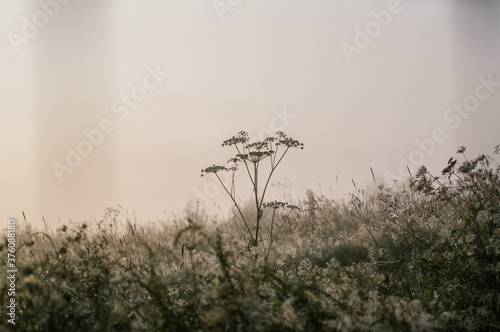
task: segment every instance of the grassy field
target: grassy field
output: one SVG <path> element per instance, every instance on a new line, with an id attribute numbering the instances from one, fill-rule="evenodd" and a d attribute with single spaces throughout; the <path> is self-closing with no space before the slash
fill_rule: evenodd
<path id="1" fill-rule="evenodd" d="M 350 202 L 340 203 L 311 192 L 300 202 L 294 202 L 298 209 L 274 204 L 263 210 L 260 222 L 262 230 L 257 244 L 252 241 L 237 212 L 230 220 L 218 220 L 216 216 L 208 216 L 201 207 L 187 208 L 185 215 L 169 223 L 140 225 L 123 210 L 107 208 L 101 221 L 94 224 L 66 225 L 55 231 L 37 230 L 24 226 L 17 234 L 17 277 L 16 294 L 17 310 L 15 331 L 400 331 L 488 331 L 500 329 L 500 169 L 493 158 L 481 156 L 468 161 L 464 155 L 450 161 L 438 178 L 422 168 L 412 176 L 403 191 L 379 186 L 369 194 L 356 189 Z M 8 280 L 1 278 L 2 307 L 7 303 Z M 5 236 L 1 245 L 2 266 L 6 266 L 8 241 Z M 0 331 L 8 330 L 7 317 L 0 320 Z M 256 227 L 249 222 L 250 232 Z"/>

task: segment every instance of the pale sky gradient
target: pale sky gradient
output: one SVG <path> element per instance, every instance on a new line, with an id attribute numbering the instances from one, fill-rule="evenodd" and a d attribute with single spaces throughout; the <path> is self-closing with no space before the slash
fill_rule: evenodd
<path id="1" fill-rule="evenodd" d="M 224 163 L 231 155 L 231 149 L 219 147 L 222 141 L 244 129 L 254 137 L 273 123 L 277 111 L 293 114 L 283 131 L 306 144 L 304 151 L 292 151 L 276 174 L 275 180 L 290 183 L 295 198 L 308 188 L 344 199 L 352 189 L 351 178 L 361 185 L 371 181 L 370 166 L 381 182 L 386 172 L 398 173 L 399 156 L 407 158 L 418 148 L 414 140 L 429 139 L 434 128 L 441 128 L 447 137 L 424 161 L 437 175 L 460 145 L 467 145 L 470 157 L 480 153 L 492 154 L 494 145 L 500 144 L 499 126 L 500 86 L 455 129 L 442 118 L 445 111 L 474 93 L 480 76 L 500 82 L 500 2 L 492 0 L 473 1 L 431 0 L 400 1 L 399 12 L 348 64 L 340 48 L 342 42 L 354 45 L 355 29 L 375 20 L 370 11 L 387 10 L 389 1 L 315 0 L 243 1 L 220 19 L 211 1 L 159 0 L 73 1 L 65 5 L 16 53 L 8 39 L 10 31 L 20 35 L 25 16 L 29 21 L 42 8 L 34 1 L 0 1 L 0 99 L 2 103 L 0 127 L 0 184 L 0 218 L 19 217 L 24 210 L 31 221 L 40 225 L 42 214 L 52 227 L 70 219 L 77 221 L 101 217 L 104 208 L 119 204 L 128 209 L 135 209 L 139 220 L 153 220 L 182 207 L 205 189 L 210 179 L 200 177 L 200 170 L 208 165 Z M 109 118 L 114 128 L 92 152 L 60 183 L 51 166 L 52 161 L 64 162 L 67 146 L 74 147 L 85 138 L 81 131 L 97 128 L 103 118 Z M 148 66 L 170 73 L 124 121 L 111 108 L 113 101 L 143 82 Z M 209 205 L 228 206 L 228 199 L 222 192 L 209 200 Z"/>

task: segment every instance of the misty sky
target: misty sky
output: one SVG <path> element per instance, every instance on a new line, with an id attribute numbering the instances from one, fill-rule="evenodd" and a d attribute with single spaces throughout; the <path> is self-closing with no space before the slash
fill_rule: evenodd
<path id="1" fill-rule="evenodd" d="M 498 131 L 500 116 L 500 2 L 491 0 L 473 1 L 354 1 L 350 0 L 212 1 L 159 0 L 139 1 L 71 1 L 66 4 L 49 1 L 1 1 L 0 19 L 0 96 L 1 100 L 0 147 L 1 218 L 19 217 L 24 210 L 30 220 L 39 224 L 43 215 L 52 226 L 69 219 L 77 221 L 101 217 L 105 207 L 119 205 L 136 212 L 138 220 L 155 219 L 180 208 L 199 195 L 208 206 L 220 205 L 226 210 L 228 199 L 209 177 L 200 178 L 200 169 L 215 164 L 224 164 L 233 150 L 221 147 L 222 141 L 245 129 L 254 139 L 277 128 L 306 144 L 304 150 L 291 151 L 274 178 L 285 184 L 295 200 L 308 188 L 334 198 L 346 198 L 353 188 L 351 178 L 361 185 L 371 183 L 371 166 L 379 182 L 387 180 L 387 174 L 399 175 L 403 164 L 422 161 L 437 175 L 459 146 L 467 145 L 470 158 L 480 153 L 492 154 L 494 145 L 500 144 Z M 67 164 L 68 150 L 87 149 L 85 134 L 104 129 L 102 138 L 96 134 L 90 152 L 72 167 Z M 279 199 L 283 188 L 269 193 Z"/>

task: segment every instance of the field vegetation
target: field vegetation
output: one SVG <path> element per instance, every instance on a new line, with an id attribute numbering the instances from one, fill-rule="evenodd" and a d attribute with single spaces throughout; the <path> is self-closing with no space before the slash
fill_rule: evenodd
<path id="1" fill-rule="evenodd" d="M 107 209 L 99 223 L 68 224 L 54 231 L 38 230 L 25 226 L 17 235 L 17 331 L 368 331 L 500 331 L 500 168 L 494 158 L 483 155 L 468 160 L 464 148 L 459 148 L 459 157 L 450 159 L 440 175 L 432 175 L 423 167 L 408 178 L 408 183 L 399 189 L 380 184 L 374 178 L 375 188 L 369 193 L 356 188 L 347 202 L 337 202 L 318 193 L 310 192 L 299 202 L 267 202 L 257 186 L 254 200 L 247 210 L 254 211 L 254 217 L 247 217 L 240 206 L 228 220 L 206 214 L 202 206 L 195 204 L 188 206 L 184 215 L 164 223 L 140 224 L 126 211 L 118 207 Z M 253 161 L 271 158 L 269 171 L 278 161 L 266 146 L 254 145 L 246 148 L 260 148 L 258 155 L 243 151 L 231 161 L 245 167 L 245 161 L 256 186 L 257 180 Z M 282 147 L 302 147 L 299 142 L 278 136 L 276 143 L 281 139 Z M 7 237 L 0 244 L 2 267 L 6 264 Z M 7 302 L 7 280 L 1 280 L 1 303 Z M 0 321 L 0 330 L 7 330 L 6 317 Z M 233 170 L 206 168 L 204 173 Z M 230 197 L 236 193 L 230 188 L 226 188 Z M 244 143 L 238 135 L 235 143 Z"/>

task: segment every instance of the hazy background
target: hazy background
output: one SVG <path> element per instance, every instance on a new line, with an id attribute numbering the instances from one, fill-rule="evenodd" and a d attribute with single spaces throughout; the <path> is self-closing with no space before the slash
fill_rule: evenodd
<path id="1" fill-rule="evenodd" d="M 480 75 L 500 83 L 500 2 L 493 0 L 472 1 L 428 0 L 400 1 L 401 10 L 348 64 L 340 48 L 342 42 L 354 45 L 355 27 L 361 28 L 374 19 L 370 12 L 388 9 L 388 1 L 316 0 L 242 1 L 220 16 L 214 6 L 228 1 L 131 1 L 74 0 L 61 6 L 53 18 L 15 52 L 8 33 L 22 34 L 23 26 L 43 9 L 36 1 L 1 1 L 0 13 L 0 115 L 0 218 L 19 217 L 24 210 L 29 220 L 40 225 L 42 215 L 52 227 L 70 219 L 77 221 L 101 217 L 105 207 L 119 205 L 136 211 L 138 220 L 153 220 L 178 209 L 197 197 L 211 207 L 219 205 L 226 210 L 228 199 L 209 177 L 200 178 L 200 170 L 208 165 L 224 163 L 231 155 L 231 149 L 220 147 L 221 142 L 244 129 L 254 137 L 276 125 L 306 145 L 304 151 L 292 151 L 276 174 L 275 180 L 285 183 L 291 196 L 298 199 L 306 189 L 319 190 L 335 199 L 347 198 L 354 180 L 361 185 L 371 182 L 370 166 L 381 183 L 387 171 L 397 175 L 401 157 L 407 159 L 418 148 L 414 140 L 429 139 L 434 128 L 441 128 L 448 137 L 423 162 L 437 174 L 460 145 L 467 145 L 470 158 L 479 153 L 493 154 L 493 146 L 500 144 L 499 126 L 500 87 L 455 129 L 442 118 L 445 111 L 474 93 Z M 97 128 L 103 118 L 109 118 L 114 128 L 72 172 L 64 174 L 60 183 L 51 165 L 54 161 L 65 163 L 67 145 L 74 148 L 85 138 L 81 131 Z M 112 109 L 113 102 L 139 85 L 148 74 L 147 67 L 170 73 L 123 121 Z M 282 123 L 275 115 L 284 111 L 295 116 Z M 272 190 L 272 196 L 279 198 L 283 190 Z"/>

